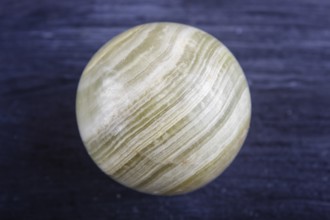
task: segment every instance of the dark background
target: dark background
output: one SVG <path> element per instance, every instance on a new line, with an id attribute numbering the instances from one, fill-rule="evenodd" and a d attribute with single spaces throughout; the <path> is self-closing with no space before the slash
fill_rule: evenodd
<path id="1" fill-rule="evenodd" d="M 248 219 L 330 219 L 330 1 L 326 0 L 202 0 L 148 0 L 144 1 L 130 0 L 122 1 L 94 0 L 0 0 L 0 220 L 21 219 L 45 220 L 52 219 Z M 190 194 L 174 197 L 155 197 L 132 191 L 114 182 L 97 168 L 87 154 L 79 137 L 75 117 L 75 93 L 80 75 L 87 62 L 100 46 L 117 34 L 135 25 L 154 21 L 175 21 L 196 26 L 214 35 L 229 47 L 236 56 L 245 71 L 251 90 L 253 109 L 251 128 L 246 143 L 237 158 L 221 177 L 202 189 Z"/>

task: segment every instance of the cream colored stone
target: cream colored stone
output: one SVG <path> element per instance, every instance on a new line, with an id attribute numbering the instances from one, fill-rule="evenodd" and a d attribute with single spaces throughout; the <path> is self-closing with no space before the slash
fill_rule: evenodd
<path id="1" fill-rule="evenodd" d="M 201 30 L 185 25 L 173 23 L 151 23 L 135 27 L 117 36 L 101 48 L 93 57 L 84 70 L 78 88 L 76 106 L 78 124 L 81 137 L 90 156 L 103 171 L 117 181 L 126 186 L 145 193 L 161 195 L 174 195 L 189 192 L 199 188 L 217 177 L 233 160 L 244 142 L 249 126 L 251 114 L 251 104 L 248 86 L 243 72 L 237 61 L 227 48 L 215 38 Z"/>

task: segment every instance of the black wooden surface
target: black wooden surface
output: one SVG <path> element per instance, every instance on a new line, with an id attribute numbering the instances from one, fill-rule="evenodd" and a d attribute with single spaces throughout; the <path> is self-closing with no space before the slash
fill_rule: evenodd
<path id="1" fill-rule="evenodd" d="M 148 0 L 144 1 L 130 0 L 0 0 L 0 220 L 17 219 L 228 219 L 330 219 L 330 18 L 330 0 L 202 0 Z M 93 163 L 84 149 L 78 133 L 75 117 L 75 94 L 80 74 L 93 53 L 110 38 L 132 26 L 151 21 L 174 21 L 196 26 L 211 33 L 228 46 L 237 57 L 246 73 L 251 89 L 253 104 L 253 116 L 250 133 L 242 150 L 235 161 L 223 175 L 205 188 L 190 194 L 174 197 L 156 197 L 137 193 L 119 185 L 103 174 Z"/>

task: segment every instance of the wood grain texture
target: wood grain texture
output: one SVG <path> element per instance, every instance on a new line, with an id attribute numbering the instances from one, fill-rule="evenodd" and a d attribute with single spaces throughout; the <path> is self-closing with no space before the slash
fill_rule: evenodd
<path id="1" fill-rule="evenodd" d="M 0 0 L 0 176 L 0 219 L 145 219 L 149 218 L 168 219 L 330 219 L 329 161 L 330 125 L 330 63 L 330 19 L 329 14 L 330 2 L 326 0 L 301 0 L 297 1 L 277 0 L 203 0 L 145 0 L 82 0 L 78 2 L 73 0 L 32 0 L 28 1 L 14 0 Z M 244 69 L 251 89 L 253 111 L 250 131 L 245 145 L 233 163 L 222 176 L 206 187 L 191 194 L 170 198 L 160 198 L 133 192 L 112 181 L 97 168 L 86 153 L 80 140 L 75 118 L 75 95 L 80 75 L 91 56 L 110 38 L 135 25 L 161 20 L 190 24 L 211 33 L 229 47 Z"/>
<path id="2" fill-rule="evenodd" d="M 141 192 L 158 195 L 177 195 L 193 191 L 215 179 L 231 162 L 238 152 L 246 137 L 250 122 L 251 110 L 250 94 L 244 74 L 239 64 L 230 51 L 214 37 L 197 28 L 177 23 L 159 22 L 140 25 L 126 31 L 112 39 L 95 54 L 86 67 L 79 82 L 76 105 L 77 119 L 81 136 L 88 152 L 99 167 L 116 181 Z"/>

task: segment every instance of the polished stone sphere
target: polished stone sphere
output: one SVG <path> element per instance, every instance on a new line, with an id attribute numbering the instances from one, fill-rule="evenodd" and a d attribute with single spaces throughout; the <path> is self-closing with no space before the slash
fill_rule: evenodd
<path id="1" fill-rule="evenodd" d="M 207 184 L 221 174 L 237 155 L 247 135 L 251 114 L 251 103 L 248 85 L 244 74 L 238 62 L 229 50 L 218 40 L 204 31 L 190 26 L 174 23 L 149 23 L 132 28 L 116 36 L 101 48 L 92 58 L 86 67 L 81 77 L 77 93 L 76 106 L 77 118 L 80 134 L 88 153 L 102 171 L 121 184 L 141 192 L 159 195 L 173 195 L 187 193 Z"/>

